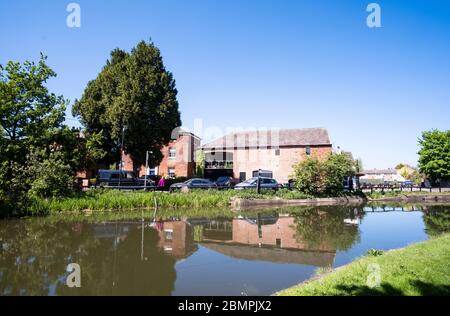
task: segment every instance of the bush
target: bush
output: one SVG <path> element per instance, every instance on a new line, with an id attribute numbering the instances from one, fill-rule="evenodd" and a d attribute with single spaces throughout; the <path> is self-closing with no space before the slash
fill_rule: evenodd
<path id="1" fill-rule="evenodd" d="M 30 202 L 26 193 L 27 188 L 26 179 L 26 173 L 24 167 L 14 162 L 8 161 L 3 161 L 0 166 L 0 218 L 11 216 L 21 216 L 26 215 L 28 206 Z"/>
<path id="2" fill-rule="evenodd" d="M 330 156 L 323 162 L 325 175 L 325 185 L 327 193 L 331 195 L 338 195 L 342 193 L 344 189 L 343 182 L 344 177 L 352 177 L 354 174 L 354 163 L 347 155 L 343 154 L 334 154 Z"/>
<path id="3" fill-rule="evenodd" d="M 323 164 L 316 158 L 309 158 L 308 158 L 298 163 L 294 168 L 294 175 L 295 185 L 298 190 L 306 194 L 311 195 L 317 195 L 323 193 L 325 189 L 325 184 Z"/>
<path id="4" fill-rule="evenodd" d="M 35 154 L 31 159 L 31 163 L 28 171 L 32 178 L 29 194 L 33 197 L 47 198 L 54 197 L 61 197 L 70 195 L 72 187 L 74 183 L 74 176 L 71 167 L 63 162 L 62 158 L 60 153 L 51 153 L 47 159 L 41 160 L 39 156 Z"/>
<path id="5" fill-rule="evenodd" d="M 377 256 L 381 256 L 384 252 L 383 250 L 375 249 L 370 249 L 367 253 L 367 255 L 377 257 Z"/>
<path id="6" fill-rule="evenodd" d="M 346 154 L 332 154 L 326 160 L 321 161 L 316 158 L 309 157 L 295 165 L 293 178 L 294 178 L 296 188 L 300 191 L 308 195 L 320 196 L 323 195 L 343 195 L 343 181 L 345 176 L 354 176 L 354 163 Z"/>

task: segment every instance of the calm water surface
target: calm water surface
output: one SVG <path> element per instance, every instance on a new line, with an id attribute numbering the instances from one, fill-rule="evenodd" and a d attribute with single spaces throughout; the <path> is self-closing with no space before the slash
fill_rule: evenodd
<path id="1" fill-rule="evenodd" d="M 371 207 L 306 207 L 254 213 L 250 216 L 220 219 L 192 218 L 151 221 L 109 221 L 95 222 L 40 218 L 0 221 L 0 295 L 268 295 L 310 278 L 318 268 L 343 265 L 364 254 L 370 249 L 389 249 L 403 247 L 449 230 L 450 224 L 450 204 L 438 206 L 415 206 L 375 208 Z M 69 263 L 78 263 L 81 268 L 81 288 L 66 287 L 66 268 Z"/>

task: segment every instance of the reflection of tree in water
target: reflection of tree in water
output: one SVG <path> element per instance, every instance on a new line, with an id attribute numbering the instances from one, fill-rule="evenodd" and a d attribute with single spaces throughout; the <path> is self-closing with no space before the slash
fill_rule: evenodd
<path id="1" fill-rule="evenodd" d="M 71 258 L 88 250 L 87 246 L 94 247 L 97 243 L 90 234 L 77 234 L 72 229 L 72 224 L 66 223 L 52 223 L 43 219 L 34 219 L 32 220 L 24 220 L 4 221 L 0 223 L 0 293 L 15 295 L 48 295 L 51 286 L 64 274 L 67 264 L 71 262 Z"/>
<path id="2" fill-rule="evenodd" d="M 96 238 L 92 225 L 85 223 L 67 223 L 63 222 L 53 223 L 40 219 L 39 220 L 19 221 L 4 223 L 0 227 L 0 294 L 27 295 L 45 295 L 50 294 L 67 295 L 169 295 L 173 291 L 176 274 L 174 266 L 175 262 L 174 258 L 163 253 L 158 246 L 159 238 L 157 232 L 146 227 L 144 237 L 144 257 L 141 261 L 141 232 L 140 225 L 131 224 L 129 233 L 120 236 L 120 241 L 115 244 L 116 236 L 109 238 Z M 68 288 L 65 284 L 65 279 L 68 274 L 65 270 L 68 264 L 73 262 L 80 264 L 81 268 L 81 288 Z"/>
<path id="3" fill-rule="evenodd" d="M 339 207 L 335 206 L 331 207 L 305 208 L 295 212 L 296 234 L 297 241 L 305 244 L 305 246 L 311 249 L 319 249 L 324 248 L 328 249 L 345 250 L 349 249 L 356 242 L 358 242 L 360 237 L 358 225 L 349 225 L 344 222 L 345 219 L 354 219 L 356 216 L 361 217 L 363 213 L 362 208 Z"/>
<path id="4" fill-rule="evenodd" d="M 425 229 L 426 233 L 430 236 L 436 236 L 450 231 L 450 207 L 442 205 L 434 205 L 432 206 L 424 206 L 423 209 L 424 216 L 423 217 L 425 225 Z"/>

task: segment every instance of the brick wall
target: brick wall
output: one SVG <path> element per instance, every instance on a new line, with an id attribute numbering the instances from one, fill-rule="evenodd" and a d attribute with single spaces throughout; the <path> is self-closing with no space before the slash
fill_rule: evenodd
<path id="1" fill-rule="evenodd" d="M 276 155 L 276 149 L 235 149 L 233 152 L 233 167 L 234 177 L 238 179 L 241 172 L 245 172 L 247 179 L 251 178 L 253 171 L 260 169 L 265 170 L 269 170 L 273 172 L 273 177 L 280 183 L 287 183 L 293 172 L 293 166 L 306 157 L 306 147 L 294 147 L 290 148 L 279 148 L 280 154 Z M 331 145 L 329 146 L 311 146 L 311 156 L 316 157 L 320 159 L 324 159 L 330 155 L 332 151 Z"/>
<path id="2" fill-rule="evenodd" d="M 172 141 L 161 149 L 161 151 L 163 158 L 157 169 L 157 174 L 160 176 L 169 176 L 169 168 L 174 168 L 176 177 L 193 177 L 195 174 L 196 163 L 195 165 L 195 154 L 200 142 L 198 138 L 193 136 L 190 134 L 181 134 L 177 140 Z M 128 155 L 124 155 L 123 158 L 125 170 L 133 170 L 133 165 L 132 160 Z M 171 148 L 175 149 L 176 154 L 174 158 L 169 157 L 169 151 Z M 145 166 L 140 167 L 139 175 L 141 176 L 145 175 Z"/>

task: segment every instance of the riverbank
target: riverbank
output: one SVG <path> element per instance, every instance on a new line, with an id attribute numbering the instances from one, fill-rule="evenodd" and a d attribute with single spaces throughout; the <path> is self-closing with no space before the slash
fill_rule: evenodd
<path id="1" fill-rule="evenodd" d="M 345 266 L 323 275 L 312 279 L 301 284 L 277 293 L 275 295 L 288 296 L 343 296 L 368 295 L 450 295 L 450 251 L 450 233 L 439 237 L 403 248 L 382 253 L 375 251 Z M 372 288 L 367 285 L 368 279 L 376 282 L 376 271 L 379 266 L 380 285 Z"/>
<path id="2" fill-rule="evenodd" d="M 411 203 L 426 203 L 433 202 L 450 203 L 450 193 L 419 193 L 421 192 L 406 193 L 398 191 L 390 192 L 385 195 L 380 193 L 369 195 L 359 194 L 340 197 L 318 198 L 311 197 L 304 199 L 287 199 L 275 197 L 271 199 L 245 198 L 237 198 L 233 199 L 231 205 L 234 210 L 243 210 L 258 207 L 271 207 L 304 205 L 308 206 L 321 205 L 325 206 L 340 205 L 360 205 L 368 202 Z"/>
<path id="3" fill-rule="evenodd" d="M 348 195 L 340 197 L 322 198 L 309 197 L 299 191 L 281 190 L 276 192 L 266 191 L 261 194 L 251 191 L 226 190 L 222 191 L 211 190 L 201 191 L 193 191 L 186 193 L 148 192 L 128 192 L 113 190 L 91 190 L 66 198 L 41 199 L 33 201 L 28 215 L 46 215 L 50 214 L 101 211 L 116 211 L 160 208 L 167 210 L 206 209 L 231 209 L 237 211 L 252 208 L 293 206 L 336 205 L 361 205 L 368 202 L 409 202 L 413 203 L 424 202 L 450 202 L 450 194 L 405 194 L 394 196 L 390 193 L 389 195 L 375 198 L 363 195 Z"/>
<path id="4" fill-rule="evenodd" d="M 266 191 L 259 195 L 253 191 L 244 191 L 226 190 L 222 191 L 212 190 L 201 190 L 184 193 L 152 192 L 129 192 L 113 190 L 91 190 L 66 198 L 40 199 L 33 202 L 30 208 L 30 215 L 43 215 L 67 212 L 115 211 L 143 209 L 152 209 L 156 208 L 163 209 L 178 210 L 210 208 L 230 208 L 233 199 L 259 200 L 282 199 L 302 199 L 307 196 L 297 191 L 281 190 L 277 192 L 270 191 Z"/>

